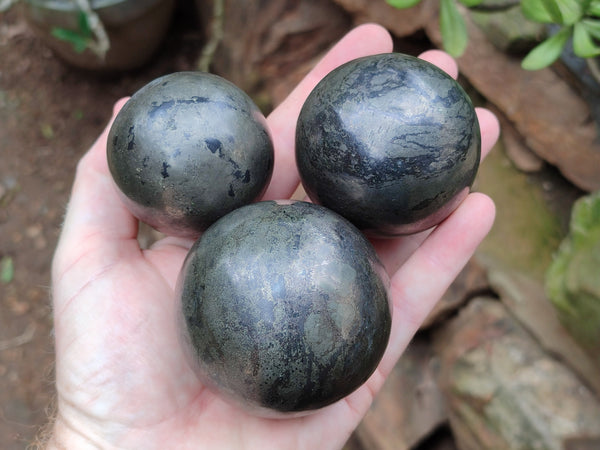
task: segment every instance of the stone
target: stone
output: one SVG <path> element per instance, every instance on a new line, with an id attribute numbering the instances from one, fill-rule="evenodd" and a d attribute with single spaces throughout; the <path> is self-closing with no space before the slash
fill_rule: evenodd
<path id="1" fill-rule="evenodd" d="M 178 296 L 181 300 L 181 317 L 191 364 L 202 381 L 217 393 L 257 415 L 269 417 L 310 411 L 328 405 L 348 395 L 364 383 L 375 370 L 387 345 L 391 327 L 391 305 L 387 295 L 388 277 L 372 246 L 360 232 L 340 216 L 323 207 L 305 202 L 281 201 L 263 201 L 234 210 L 211 226 L 192 247 L 181 271 Z"/>
<path id="2" fill-rule="evenodd" d="M 361 57 L 337 67 L 318 83 L 304 103 L 297 122 L 295 146 L 297 167 L 304 187 L 311 200 L 337 212 L 366 233 L 373 236 L 389 236 L 417 233 L 438 224 L 452 212 L 468 194 L 479 166 L 481 141 L 479 126 L 471 99 L 456 81 L 436 66 L 413 56 L 400 53 L 390 53 Z"/>
<path id="3" fill-rule="evenodd" d="M 491 288 L 499 295 L 502 302 L 511 313 L 519 322 L 538 342 L 548 353 L 559 356 L 600 398 L 600 365 L 585 352 L 560 321 L 559 316 L 545 292 L 543 283 L 528 275 L 512 270 L 492 265 L 488 267 L 488 277 Z"/>
<path id="4" fill-rule="evenodd" d="M 561 196 L 564 187 L 554 179 L 562 180 L 564 185 L 569 186 L 556 171 L 544 170 L 532 176 L 516 169 L 507 157 L 502 141 L 488 155 L 480 166 L 474 189 L 490 196 L 496 205 L 496 219 L 491 230 L 477 250 L 478 257 L 487 265 L 487 258 L 496 264 L 522 272 L 541 281 L 558 245 L 564 236 L 565 232 L 560 218 L 570 206 L 563 207 L 553 202 Z M 545 184 L 551 181 L 555 183 L 546 191 Z"/>
<path id="5" fill-rule="evenodd" d="M 600 58 L 581 58 L 575 54 L 572 45 L 572 41 L 569 41 L 563 50 L 560 60 L 564 64 L 565 70 L 561 72 L 561 76 L 567 78 L 573 87 L 587 102 L 598 127 L 600 127 Z"/>
<path id="6" fill-rule="evenodd" d="M 408 36 L 420 30 L 431 17 L 433 11 L 428 2 L 422 1 L 413 7 L 405 9 L 400 9 L 392 7 L 383 0 L 379 1 L 365 0 L 332 0 L 337 4 L 344 8 L 347 12 L 351 14 L 355 23 L 360 23 L 373 22 L 382 25 L 397 37 L 403 37 Z"/>
<path id="7" fill-rule="evenodd" d="M 574 437 L 570 438 L 565 441 L 565 446 L 564 450 L 596 450 L 600 448 L 600 437 L 590 437 L 583 436 L 579 437 Z"/>
<path id="8" fill-rule="evenodd" d="M 500 110 L 494 111 L 500 122 L 502 132 L 501 136 L 507 156 L 518 169 L 524 172 L 538 172 L 544 167 L 544 160 L 535 154 L 526 144 L 523 138 L 513 125 Z"/>
<path id="9" fill-rule="evenodd" d="M 134 93 L 117 115 L 109 131 L 107 149 L 108 166 L 123 201 L 133 215 L 165 234 L 182 237 L 196 238 L 215 221 L 232 210 L 260 199 L 271 179 L 274 161 L 273 143 L 264 116 L 246 93 L 227 80 L 214 74 L 197 71 L 174 72 L 157 78 Z"/>
<path id="10" fill-rule="evenodd" d="M 518 4 L 506 9 L 496 10 L 490 11 L 485 9 L 488 2 L 484 2 L 478 6 L 484 10 L 476 9 L 469 12 L 474 23 L 479 27 L 489 40 L 501 51 L 516 54 L 523 53 L 531 49 L 540 42 L 540 37 L 545 36 L 545 25 L 540 23 L 530 21 L 523 16 L 521 9 Z M 495 8 L 491 4 L 489 8 Z"/>
<path id="11" fill-rule="evenodd" d="M 411 342 L 389 376 L 370 409 L 354 433 L 354 440 L 359 442 L 362 449 L 397 450 L 414 448 L 436 429 L 446 423 L 448 419 L 445 400 L 437 383 L 439 365 L 431 350 L 429 338 L 423 334 L 417 334 Z"/>
<path id="12" fill-rule="evenodd" d="M 469 260 L 469 261 L 427 317 L 421 327 L 421 329 L 426 329 L 439 324 L 471 298 L 476 295 L 488 289 L 489 285 L 485 268 L 475 256 Z"/>
<path id="13" fill-rule="evenodd" d="M 480 93 L 503 112 L 523 137 L 528 147 L 539 156 L 559 169 L 568 180 L 583 190 L 590 191 L 600 189 L 600 140 L 595 122 L 591 118 L 590 108 L 583 99 L 574 92 L 567 82 L 560 77 L 550 68 L 537 71 L 526 71 L 520 67 L 520 59 L 505 54 L 496 48 L 476 25 L 466 17 L 469 36 L 469 42 L 465 53 L 457 60 L 461 72 Z M 442 43 L 438 20 L 433 20 L 424 27 L 428 36 L 439 47 Z"/>
<path id="14" fill-rule="evenodd" d="M 561 321 L 573 336 L 594 359 L 600 370 L 600 206 L 600 191 L 581 198 L 573 206 L 569 234 L 561 244 L 546 277 L 546 286 L 548 294 L 559 315 Z"/>
<path id="15" fill-rule="evenodd" d="M 434 337 L 434 348 L 440 359 L 440 384 L 446 396 L 451 427 L 459 448 L 463 450 L 481 450 L 507 448 L 522 449 L 563 449 L 566 441 L 574 436 L 586 436 L 592 438 L 600 437 L 600 401 L 565 365 L 549 356 L 514 319 L 501 302 L 494 299 L 482 297 L 471 301 L 454 320 L 447 323 Z"/>

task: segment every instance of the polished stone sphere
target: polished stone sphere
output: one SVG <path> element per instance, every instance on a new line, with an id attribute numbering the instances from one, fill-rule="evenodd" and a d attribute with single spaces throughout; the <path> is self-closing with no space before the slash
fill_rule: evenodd
<path id="1" fill-rule="evenodd" d="M 388 342 L 391 324 L 391 308 L 387 293 L 389 280 L 370 243 L 360 231 L 340 216 L 323 207 L 311 203 L 263 201 L 243 207 L 225 216 L 208 229 L 194 245 L 186 258 L 178 283 L 178 293 L 181 300 L 183 343 L 193 368 L 204 383 L 224 398 L 259 416 L 300 415 L 328 405 L 350 394 L 367 380 L 379 363 Z"/>
<path id="2" fill-rule="evenodd" d="M 230 211 L 259 199 L 270 181 L 274 159 L 273 147 L 264 116 L 248 96 L 233 84 L 218 76 L 200 72 L 177 72 L 156 79 L 136 92 L 118 114 L 110 130 L 108 138 L 107 152 L 109 168 L 126 204 L 135 216 L 166 234 L 187 237 L 196 237 L 216 220 Z"/>
<path id="3" fill-rule="evenodd" d="M 480 160 L 480 128 L 474 108 L 468 96 L 458 83 L 439 68 L 421 59 L 396 53 L 363 57 L 349 62 L 333 70 L 312 91 L 301 110 L 296 130 L 296 159 L 304 188 L 312 200 L 341 214 L 366 233 L 375 236 L 391 236 L 415 233 L 436 225 L 450 214 L 467 195 L 474 180 Z"/>

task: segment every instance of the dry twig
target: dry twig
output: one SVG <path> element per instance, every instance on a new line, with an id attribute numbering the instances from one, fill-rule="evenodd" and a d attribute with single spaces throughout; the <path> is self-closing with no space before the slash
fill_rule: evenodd
<path id="1" fill-rule="evenodd" d="M 32 340 L 35 334 L 36 326 L 34 322 L 31 322 L 25 329 L 22 334 L 15 337 L 3 340 L 0 340 L 0 351 L 9 350 L 7 349 L 15 348 L 28 343 Z"/>
<path id="2" fill-rule="evenodd" d="M 225 0 L 213 0 L 213 14 L 211 22 L 211 33 L 208 41 L 203 48 L 197 66 L 199 71 L 208 72 L 210 69 L 210 65 L 215 52 L 219 44 L 223 38 L 224 8 Z"/>

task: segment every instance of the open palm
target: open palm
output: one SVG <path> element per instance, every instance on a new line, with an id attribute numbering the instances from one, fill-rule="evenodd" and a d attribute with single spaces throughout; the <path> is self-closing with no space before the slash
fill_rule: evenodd
<path id="1" fill-rule="evenodd" d="M 430 310 L 468 260 L 491 226 L 494 214 L 493 202 L 482 194 L 472 193 L 453 214 L 435 229 L 412 236 L 373 242 L 392 279 L 390 292 L 394 305 L 392 333 L 389 346 L 379 367 L 366 384 L 345 399 L 307 416 L 280 420 L 256 418 L 224 402 L 202 386 L 187 364 L 178 339 L 177 310 L 174 288 L 183 260 L 193 242 L 172 237 L 162 239 L 146 250 L 140 249 L 137 239 L 137 221 L 120 202 L 108 171 L 105 152 L 106 130 L 79 163 L 65 223 L 53 263 L 53 299 L 55 326 L 58 410 L 50 447 L 67 448 L 261 448 L 340 448 L 358 424 L 402 352 Z M 305 97 L 323 76 L 338 65 L 359 56 L 392 51 L 391 38 L 385 30 L 375 25 L 363 25 L 353 30 L 335 46 L 268 119 L 276 151 L 274 175 L 264 199 L 289 198 L 300 181 L 294 163 L 294 135 L 296 119 Z M 485 154 L 497 139 L 499 130 L 494 116 L 486 110 L 478 110 Z M 435 51 L 421 55 L 456 76 L 456 65 L 446 54 Z M 123 104 L 123 100 L 115 104 L 115 114 Z"/>

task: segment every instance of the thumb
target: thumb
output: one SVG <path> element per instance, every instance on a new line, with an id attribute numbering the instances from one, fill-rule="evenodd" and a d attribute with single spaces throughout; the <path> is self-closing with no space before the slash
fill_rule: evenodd
<path id="1" fill-rule="evenodd" d="M 137 221 L 122 203 L 109 171 L 106 155 L 107 136 L 115 116 L 128 99 L 120 99 L 115 105 L 111 119 L 102 133 L 78 164 L 65 219 L 53 261 L 52 272 L 53 281 L 56 282 L 64 272 L 77 262 L 83 255 L 101 265 L 106 264 L 124 250 L 123 241 L 137 242 Z"/>

